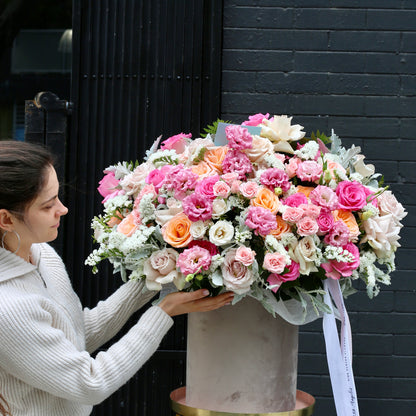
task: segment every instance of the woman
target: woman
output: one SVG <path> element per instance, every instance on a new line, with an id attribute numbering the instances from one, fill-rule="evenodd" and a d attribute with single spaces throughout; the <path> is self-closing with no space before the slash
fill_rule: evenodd
<path id="1" fill-rule="evenodd" d="M 58 198 L 59 185 L 51 155 L 43 148 L 23 142 L 0 141 L 0 388 L 13 416 L 42 415 L 90 415 L 93 405 L 101 402 L 129 380 L 154 352 L 173 323 L 172 316 L 191 312 L 214 310 L 232 301 L 231 292 L 210 298 L 204 290 L 188 293 L 173 293 L 167 296 L 156 306 L 150 307 L 128 333 L 104 352 L 99 352 L 94 358 L 90 355 L 115 335 L 131 315 L 152 298 L 156 293 L 141 294 L 142 282 L 128 281 L 105 301 L 98 304 L 95 309 L 82 308 L 78 298 L 73 290 L 61 259 L 47 243 L 57 238 L 60 219 L 68 211 Z"/>

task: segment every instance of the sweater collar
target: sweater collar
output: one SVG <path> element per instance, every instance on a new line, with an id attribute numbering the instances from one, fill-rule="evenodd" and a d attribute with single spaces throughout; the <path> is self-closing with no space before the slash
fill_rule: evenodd
<path id="1" fill-rule="evenodd" d="M 5 249 L 0 247 L 0 282 L 1 282 L 21 276 L 25 274 L 33 271 L 37 269 L 37 266 L 27 262 L 20 257 L 13 253 Z M 38 249 L 32 246 L 32 252 L 33 256 L 36 260 L 37 265 L 39 261 L 39 254 Z"/>

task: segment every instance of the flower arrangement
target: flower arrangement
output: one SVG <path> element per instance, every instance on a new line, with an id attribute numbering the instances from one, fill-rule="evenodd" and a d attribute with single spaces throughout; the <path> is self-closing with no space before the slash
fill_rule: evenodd
<path id="1" fill-rule="evenodd" d="M 256 114 L 240 125 L 215 123 L 205 138 L 192 139 L 190 134 L 178 134 L 162 142 L 158 150 L 160 137 L 147 153 L 143 163 L 121 162 L 107 168 L 98 188 L 103 198 L 104 212 L 92 220 L 94 238 L 99 245 L 85 261 L 96 273 L 98 263 L 107 258 L 124 279 L 145 279 L 148 290 L 159 290 L 172 282 L 180 291 L 207 288 L 214 295 L 226 290 L 235 292 L 234 303 L 248 295 L 260 301 L 269 312 L 276 313 L 278 302 L 294 300 L 305 308 L 311 306 L 317 314 L 328 309 L 323 300 L 323 280 L 338 279 L 345 296 L 354 292 L 352 281 L 359 278 L 364 280 L 370 298 L 378 294 L 380 283 L 390 284 L 390 274 L 395 268 L 395 256 L 405 211 L 392 192 L 382 185 L 382 178 L 371 165 L 366 165 L 359 147 L 344 148 L 334 132 L 329 138 L 319 132 L 307 138 L 301 125 L 292 125 L 290 117 Z"/>

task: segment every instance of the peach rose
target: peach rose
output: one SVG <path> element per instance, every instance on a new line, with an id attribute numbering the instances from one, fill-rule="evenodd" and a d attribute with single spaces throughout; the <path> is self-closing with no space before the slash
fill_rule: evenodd
<path id="1" fill-rule="evenodd" d="M 327 169 L 331 174 L 333 179 L 336 179 L 334 171 L 336 170 L 340 173 L 345 175 L 346 171 L 343 166 L 342 166 L 338 163 L 330 160 L 328 161 L 327 162 Z"/>
<path id="2" fill-rule="evenodd" d="M 229 150 L 227 146 L 219 146 L 221 147 L 217 147 L 207 150 L 204 155 L 204 161 L 215 171 L 219 173 L 222 173 L 222 163 L 228 151 Z"/>
<path id="3" fill-rule="evenodd" d="M 281 216 L 277 214 L 276 219 L 277 223 L 277 227 L 276 229 L 271 231 L 270 234 L 274 236 L 274 237 L 278 239 L 285 233 L 287 233 L 291 231 L 291 228 L 289 224 L 283 220 Z"/>
<path id="4" fill-rule="evenodd" d="M 281 204 L 276 194 L 267 188 L 260 188 L 255 198 L 250 201 L 251 205 L 253 206 L 265 208 L 275 214 L 277 213 L 279 209 Z"/>
<path id="5" fill-rule="evenodd" d="M 190 231 L 191 225 L 192 223 L 186 215 L 183 212 L 176 215 L 163 225 L 161 230 L 164 239 L 167 243 L 176 248 L 184 247 L 188 245 L 192 238 Z"/>
<path id="6" fill-rule="evenodd" d="M 129 237 L 138 229 L 138 227 L 136 219 L 133 213 L 131 213 L 126 217 L 119 223 L 117 227 L 117 231 Z"/>
<path id="7" fill-rule="evenodd" d="M 297 187 L 297 191 L 303 193 L 308 199 L 310 194 L 315 188 L 313 187 L 309 187 L 298 185 Z"/>
<path id="8" fill-rule="evenodd" d="M 107 223 L 107 225 L 111 228 L 112 228 L 116 225 L 120 224 L 123 218 L 123 216 L 118 210 L 116 213 L 116 216 L 112 216 L 110 219 Z"/>
<path id="9" fill-rule="evenodd" d="M 353 241 L 357 241 L 358 237 L 360 234 L 359 226 L 358 225 L 354 215 L 352 212 L 344 210 L 333 210 L 332 213 L 335 221 L 339 220 L 343 221 L 348 228 L 350 232 L 350 240 Z"/>
<path id="10" fill-rule="evenodd" d="M 196 165 L 192 165 L 191 168 L 192 172 L 196 174 L 201 178 L 209 176 L 213 174 L 214 172 L 211 166 L 207 163 L 203 161 Z"/>

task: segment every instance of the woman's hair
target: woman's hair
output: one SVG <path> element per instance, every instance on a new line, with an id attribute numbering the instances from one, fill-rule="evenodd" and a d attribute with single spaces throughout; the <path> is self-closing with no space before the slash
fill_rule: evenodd
<path id="1" fill-rule="evenodd" d="M 2 395 L 0 393 L 0 415 L 3 416 L 11 416 L 11 415 L 8 404 L 7 403 Z"/>
<path id="2" fill-rule="evenodd" d="M 38 195 L 45 184 L 47 179 L 48 168 L 54 164 L 54 159 L 51 153 L 42 146 L 30 143 L 17 141 L 0 141 L 0 209 L 6 209 L 12 212 L 21 218 L 30 204 Z"/>

